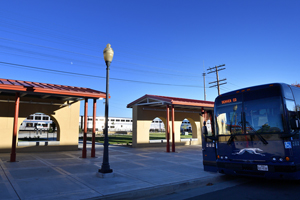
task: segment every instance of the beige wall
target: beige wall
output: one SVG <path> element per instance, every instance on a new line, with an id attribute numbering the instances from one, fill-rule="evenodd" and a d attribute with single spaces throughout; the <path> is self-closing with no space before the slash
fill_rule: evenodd
<path id="1" fill-rule="evenodd" d="M 158 117 L 162 120 L 166 129 L 166 116 L 167 118 L 166 108 L 158 108 L 142 106 L 138 106 L 134 105 L 132 109 L 133 113 L 133 147 L 138 147 L 149 146 L 149 132 L 150 126 L 153 120 Z M 185 118 L 189 120 L 191 124 L 192 128 L 192 134 L 193 138 L 197 138 L 199 140 L 192 143 L 195 144 L 201 144 L 202 142 L 201 138 L 202 118 L 199 114 L 200 110 L 180 109 L 175 108 L 175 121 L 174 125 L 175 139 L 175 143 L 180 143 L 180 129 L 182 122 Z M 170 139 L 172 139 L 172 127 L 171 108 L 170 110 L 170 120 L 169 124 L 170 130 Z"/>
<path id="2" fill-rule="evenodd" d="M 18 122 L 18 129 L 23 121 L 30 115 L 39 112 L 49 115 L 53 121 L 55 121 L 57 126 L 58 132 L 58 140 L 60 141 L 60 145 L 55 147 L 48 146 L 42 147 L 17 147 L 17 151 L 37 151 L 41 150 L 45 151 L 50 150 L 74 150 L 78 149 L 78 128 L 79 120 L 80 102 L 76 102 L 69 106 L 49 105 L 38 104 L 20 103 L 19 115 Z M 15 108 L 15 103 L 7 102 L 0 102 L 0 152 L 11 152 L 13 129 L 14 114 Z M 65 103 L 64 101 L 43 99 L 37 98 L 29 98 L 25 96 L 20 98 L 20 101 L 45 102 L 59 103 L 61 104 Z M 1 101 L 6 99 L 15 100 L 15 96 L 0 96 Z"/>

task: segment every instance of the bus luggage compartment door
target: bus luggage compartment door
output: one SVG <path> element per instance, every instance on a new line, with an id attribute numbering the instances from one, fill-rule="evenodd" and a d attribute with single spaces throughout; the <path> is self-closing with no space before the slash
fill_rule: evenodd
<path id="1" fill-rule="evenodd" d="M 203 161 L 204 171 L 215 172 L 217 172 L 218 171 L 216 161 L 217 158 L 216 153 L 216 141 L 207 137 L 203 138 L 202 139 L 202 147 Z"/>

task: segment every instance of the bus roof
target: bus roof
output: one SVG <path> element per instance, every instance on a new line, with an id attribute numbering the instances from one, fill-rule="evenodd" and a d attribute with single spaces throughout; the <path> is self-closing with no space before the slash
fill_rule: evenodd
<path id="1" fill-rule="evenodd" d="M 217 98 L 221 96 L 233 95 L 234 94 L 242 92 L 252 90 L 250 91 L 263 89 L 274 86 L 288 85 L 289 84 L 281 83 L 269 83 L 271 84 L 266 84 L 254 86 L 244 88 L 236 90 L 222 94 L 219 96 Z"/>

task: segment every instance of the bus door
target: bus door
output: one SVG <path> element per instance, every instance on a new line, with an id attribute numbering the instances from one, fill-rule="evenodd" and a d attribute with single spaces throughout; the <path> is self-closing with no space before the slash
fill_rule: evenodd
<path id="1" fill-rule="evenodd" d="M 217 157 L 216 153 L 217 143 L 217 138 L 213 136 L 212 135 L 212 128 L 211 130 L 212 125 L 209 119 L 207 123 L 207 124 L 203 126 L 202 131 L 202 147 L 203 161 L 204 171 L 217 172 L 217 166 L 216 161 Z M 207 130 L 204 129 L 209 129 Z"/>

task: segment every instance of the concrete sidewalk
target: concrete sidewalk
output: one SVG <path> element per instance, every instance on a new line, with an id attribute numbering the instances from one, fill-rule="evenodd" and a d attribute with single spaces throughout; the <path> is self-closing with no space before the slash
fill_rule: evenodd
<path id="1" fill-rule="evenodd" d="M 88 144 L 88 157 L 85 159 L 80 158 L 81 154 L 80 150 L 76 151 L 41 153 L 18 153 L 17 158 L 18 162 L 8 162 L 10 153 L 0 154 L 0 199 L 123 199 L 149 198 L 158 195 L 203 185 L 204 186 L 208 183 L 224 182 L 227 179 L 218 174 L 203 172 L 201 146 L 183 146 L 176 149 L 177 153 L 166 153 L 164 148 L 135 148 L 109 145 L 109 150 L 110 166 L 113 171 L 113 177 L 98 178 L 97 173 L 102 164 L 103 144 L 96 144 L 96 154 L 97 158 L 90 158 L 90 144 Z M 79 148 L 83 145 L 79 144 Z"/>

